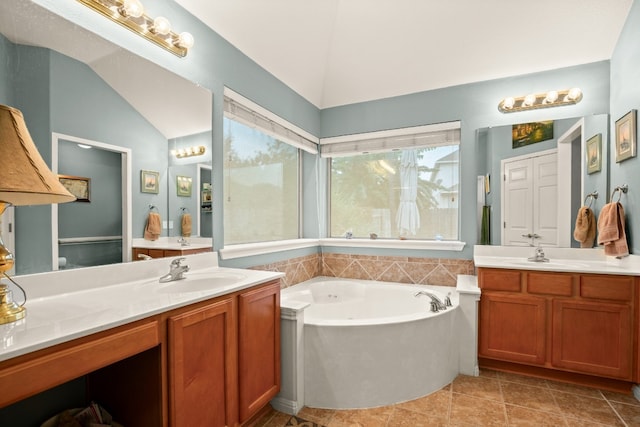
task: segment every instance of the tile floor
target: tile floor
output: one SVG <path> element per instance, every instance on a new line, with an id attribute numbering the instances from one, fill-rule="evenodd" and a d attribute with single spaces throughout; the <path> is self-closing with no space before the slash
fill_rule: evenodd
<path id="1" fill-rule="evenodd" d="M 544 426 L 586 427 L 605 426 L 640 426 L 640 402 L 631 396 L 513 374 L 484 370 L 479 377 L 459 375 L 451 384 L 428 396 L 407 402 L 378 408 L 358 410 L 334 410 L 303 408 L 296 417 L 274 411 L 262 418 L 255 427 L 285 427 L 289 426 L 320 427 L 410 427 L 433 426 Z"/>

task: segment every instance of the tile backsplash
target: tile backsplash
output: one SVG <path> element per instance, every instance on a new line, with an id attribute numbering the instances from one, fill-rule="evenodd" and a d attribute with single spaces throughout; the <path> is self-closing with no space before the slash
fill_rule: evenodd
<path id="1" fill-rule="evenodd" d="M 455 286 L 457 274 L 474 274 L 473 260 L 432 258 L 389 256 L 361 255 L 330 253 L 324 253 L 305 256 L 269 264 L 252 267 L 254 269 L 283 272 L 287 275 L 282 279 L 282 287 L 288 287 L 318 276 L 323 276 L 397 282 L 412 284 L 426 284 L 448 286 Z"/>

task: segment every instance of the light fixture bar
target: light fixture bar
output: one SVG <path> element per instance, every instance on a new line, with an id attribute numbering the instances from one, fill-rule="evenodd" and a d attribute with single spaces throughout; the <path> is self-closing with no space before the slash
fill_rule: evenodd
<path id="1" fill-rule="evenodd" d="M 178 158 L 182 158 L 196 156 L 204 155 L 206 151 L 206 147 L 201 145 L 202 146 L 196 146 L 171 150 L 171 154 Z"/>
<path id="2" fill-rule="evenodd" d="M 581 101 L 583 96 L 582 91 L 578 88 L 574 88 L 558 91 L 549 91 L 545 93 L 531 94 L 515 98 L 511 97 L 504 98 L 498 105 L 498 110 L 504 113 L 509 113 L 544 108 L 556 107 L 576 104 Z"/>
<path id="3" fill-rule="evenodd" d="M 178 34 L 170 30 L 166 19 L 162 18 L 156 18 L 155 23 L 153 19 L 143 13 L 136 17 L 137 13 L 127 13 L 130 0 L 76 0 L 104 16 L 143 37 L 177 56 L 182 57 L 186 56 L 189 48 L 193 45 L 193 37 L 188 33 L 184 33 Z M 138 0 L 134 0 L 134 3 L 140 6 L 140 12 L 142 7 Z"/>

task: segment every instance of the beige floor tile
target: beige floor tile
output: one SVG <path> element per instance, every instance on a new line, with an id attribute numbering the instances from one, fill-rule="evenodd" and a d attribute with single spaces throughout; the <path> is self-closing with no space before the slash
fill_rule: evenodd
<path id="1" fill-rule="evenodd" d="M 485 369 L 480 369 L 479 372 L 479 376 L 489 378 L 497 379 L 498 377 L 498 372 L 493 370 Z"/>
<path id="2" fill-rule="evenodd" d="M 601 392 L 608 401 L 615 402 L 624 403 L 629 405 L 640 406 L 640 401 L 632 394 L 625 394 L 601 390 Z"/>
<path id="3" fill-rule="evenodd" d="M 330 409 L 323 409 L 317 408 L 303 407 L 297 415 L 300 418 L 317 423 L 323 425 L 327 425 L 329 421 L 333 415 L 335 411 Z"/>
<path id="4" fill-rule="evenodd" d="M 451 395 L 450 388 L 446 386 L 446 388 L 433 393 L 424 397 L 410 401 L 397 404 L 396 409 L 401 408 L 399 409 L 408 410 L 424 414 L 444 414 L 444 419 L 448 418 L 449 408 L 450 410 Z"/>
<path id="5" fill-rule="evenodd" d="M 291 415 L 278 412 L 277 412 L 270 418 L 269 418 L 267 422 L 263 424 L 257 424 L 264 427 L 285 427 L 288 421 L 291 417 Z"/>
<path id="6" fill-rule="evenodd" d="M 611 404 L 615 410 L 618 414 L 628 426 L 640 426 L 640 406 L 623 404 L 624 403 L 612 402 Z"/>
<path id="7" fill-rule="evenodd" d="M 506 404 L 508 423 L 509 427 L 556 427 L 565 426 L 566 424 L 563 417 L 558 413 L 554 414 L 547 412 L 538 411 L 518 406 Z"/>
<path id="8" fill-rule="evenodd" d="M 600 391 L 596 389 L 588 387 L 566 383 L 559 382 L 553 381 L 548 381 L 548 385 L 551 389 L 568 393 L 576 394 L 590 397 L 598 399 L 604 399 Z"/>
<path id="9" fill-rule="evenodd" d="M 357 410 L 343 410 L 335 411 L 328 424 L 325 425 L 328 427 L 386 427 L 391 415 L 394 410 L 390 405 L 386 407 Z"/>
<path id="10" fill-rule="evenodd" d="M 539 378 L 526 376 L 514 373 L 502 372 L 498 372 L 497 375 L 500 381 L 510 382 L 529 385 L 530 386 L 547 387 L 547 380 Z"/>
<path id="11" fill-rule="evenodd" d="M 606 427 L 608 426 L 602 424 L 593 422 L 587 421 L 583 419 L 576 419 L 565 417 L 565 420 L 567 427 Z"/>
<path id="12" fill-rule="evenodd" d="M 488 399 L 502 402 L 502 395 L 500 390 L 500 386 L 498 381 L 494 379 L 482 377 L 475 377 L 460 375 L 452 382 L 452 391 L 455 393 L 459 393 L 484 399 Z"/>
<path id="13" fill-rule="evenodd" d="M 553 395 L 562 413 L 568 418 L 581 419 L 593 422 L 604 424 L 611 426 L 622 426 L 622 423 L 614 411 L 604 399 L 595 399 L 590 397 L 556 391 L 553 391 Z"/>
<path id="14" fill-rule="evenodd" d="M 501 382 L 502 395 L 505 403 L 525 407 L 532 409 L 549 412 L 559 413 L 559 408 L 554 399 L 552 392 L 547 388 L 536 387 L 513 382 Z"/>
<path id="15" fill-rule="evenodd" d="M 507 426 L 505 405 L 501 402 L 490 400 L 475 398 L 464 394 L 453 393 L 452 398 L 451 411 L 449 420 L 450 426 L 481 426 L 485 427 L 498 426 Z"/>
<path id="16" fill-rule="evenodd" d="M 447 414 L 443 417 L 436 413 L 432 414 L 433 415 L 414 412 L 397 407 L 391 415 L 386 427 L 443 427 L 448 426 Z"/>

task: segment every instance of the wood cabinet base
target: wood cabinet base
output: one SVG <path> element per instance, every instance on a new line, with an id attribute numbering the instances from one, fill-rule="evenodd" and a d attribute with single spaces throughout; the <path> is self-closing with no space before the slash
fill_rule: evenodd
<path id="1" fill-rule="evenodd" d="M 634 383 L 625 381 L 575 373 L 546 368 L 490 359 L 479 357 L 478 361 L 481 369 L 489 369 L 504 372 L 520 374 L 533 377 L 568 383 L 621 393 L 628 394 L 632 394 L 632 389 Z"/>

